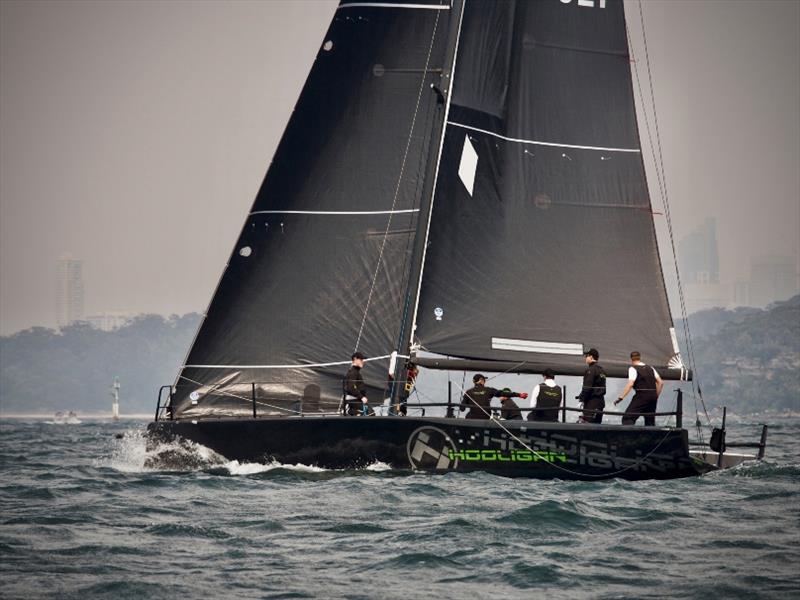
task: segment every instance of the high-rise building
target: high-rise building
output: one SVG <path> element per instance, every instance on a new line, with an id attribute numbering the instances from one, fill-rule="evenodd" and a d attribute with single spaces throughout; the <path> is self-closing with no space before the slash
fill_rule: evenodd
<path id="1" fill-rule="evenodd" d="M 679 264 L 682 280 L 688 284 L 719 284 L 719 258 L 716 234 L 716 219 L 708 218 L 701 224 L 679 241 L 678 250 Z"/>
<path id="2" fill-rule="evenodd" d="M 751 262 L 751 275 L 749 285 L 750 301 L 753 306 L 763 307 L 773 302 L 786 300 L 798 293 L 798 268 L 796 259 L 792 257 L 773 255 L 754 257 Z"/>
<path id="3" fill-rule="evenodd" d="M 680 240 L 678 246 L 678 260 L 684 292 L 687 311 L 690 314 L 696 311 L 718 307 L 726 307 L 730 302 L 730 287 L 720 284 L 719 271 L 719 258 L 716 234 L 716 222 L 714 218 L 709 218 Z"/>
<path id="4" fill-rule="evenodd" d="M 58 259 L 56 279 L 56 319 L 59 327 L 65 327 L 83 319 L 84 313 L 84 288 L 82 274 L 83 261 L 73 259 L 68 254 Z"/>

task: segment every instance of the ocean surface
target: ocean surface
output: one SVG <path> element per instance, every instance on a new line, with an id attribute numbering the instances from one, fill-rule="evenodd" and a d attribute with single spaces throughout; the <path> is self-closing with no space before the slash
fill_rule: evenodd
<path id="1" fill-rule="evenodd" d="M 800 598 L 800 418 L 772 418 L 766 460 L 698 478 L 680 480 L 579 482 L 508 479 L 481 473 L 436 475 L 394 473 L 379 464 L 360 471 L 330 471 L 287 465 L 241 464 L 227 461 L 202 448 L 197 448 L 198 467 L 182 473 L 145 469 L 145 422 L 86 421 L 68 426 L 40 420 L 0 420 L 0 588 L 1 598 L 432 598 Z M 732 419 L 727 441 L 757 441 L 759 418 Z"/>

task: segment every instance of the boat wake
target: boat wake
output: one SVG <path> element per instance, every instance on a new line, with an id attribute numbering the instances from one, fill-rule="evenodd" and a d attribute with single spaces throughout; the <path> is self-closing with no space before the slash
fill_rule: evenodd
<path id="1" fill-rule="evenodd" d="M 130 473 L 161 471 L 173 471 L 177 472 L 206 470 L 224 465 L 227 460 L 207 447 L 181 439 L 169 442 L 154 443 L 146 434 L 145 430 L 129 430 L 115 441 L 109 466 L 119 471 Z"/>
<path id="2" fill-rule="evenodd" d="M 316 466 L 300 464 L 288 464 L 275 461 L 263 464 L 261 463 L 241 463 L 235 460 L 227 462 L 219 467 L 213 468 L 212 471 L 225 471 L 230 475 L 236 476 L 241 475 L 250 475 L 274 472 L 291 472 L 303 474 L 330 473 L 339 473 L 380 472 L 391 471 L 390 465 L 382 462 L 378 462 L 372 463 L 361 469 L 329 469 Z"/>
<path id="3" fill-rule="evenodd" d="M 52 420 L 46 422 L 47 424 L 58 425 L 72 425 L 81 424 L 82 422 L 77 416 L 75 412 L 71 411 L 66 414 L 62 412 L 56 412 Z"/>
<path id="4" fill-rule="evenodd" d="M 302 464 L 287 464 L 274 461 L 263 463 L 231 461 L 203 445 L 180 438 L 167 442 L 151 440 L 144 430 L 130 430 L 115 441 L 110 464 L 106 464 L 119 471 L 128 473 L 145 472 L 183 472 L 202 471 L 214 474 L 233 476 L 246 476 L 274 472 L 314 473 L 359 472 L 382 472 L 392 470 L 388 463 L 376 462 L 357 470 L 337 470 Z"/>

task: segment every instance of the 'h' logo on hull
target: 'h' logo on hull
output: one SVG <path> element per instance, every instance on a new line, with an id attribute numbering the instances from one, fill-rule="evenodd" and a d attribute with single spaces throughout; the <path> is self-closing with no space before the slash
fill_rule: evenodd
<path id="1" fill-rule="evenodd" d="M 428 426 L 423 426 L 414 431 L 409 437 L 407 448 L 409 461 L 413 468 L 424 470 L 445 470 L 457 467 L 459 458 L 450 458 L 457 449 L 448 435 L 439 428 Z"/>

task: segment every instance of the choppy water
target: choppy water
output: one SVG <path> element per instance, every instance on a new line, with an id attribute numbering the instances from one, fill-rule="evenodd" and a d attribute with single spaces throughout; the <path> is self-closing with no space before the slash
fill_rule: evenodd
<path id="1" fill-rule="evenodd" d="M 307 468 L 230 463 L 207 452 L 197 454 L 203 466 L 184 473 L 145 470 L 144 423 L 84 422 L 73 426 L 9 420 L 0 421 L 0 598 L 58 597 L 171 598 L 181 597 L 296 598 L 616 598 L 620 597 L 685 598 L 796 598 L 800 593 L 800 509 L 797 502 L 800 485 L 800 419 L 788 419 L 771 427 L 767 461 L 699 478 L 659 482 L 577 482 L 507 479 L 485 474 L 396 475 L 377 464 L 365 471 L 334 472 Z M 757 437 L 755 421 L 744 420 L 730 429 L 729 440 Z"/>

